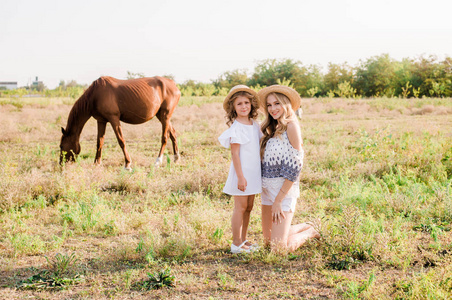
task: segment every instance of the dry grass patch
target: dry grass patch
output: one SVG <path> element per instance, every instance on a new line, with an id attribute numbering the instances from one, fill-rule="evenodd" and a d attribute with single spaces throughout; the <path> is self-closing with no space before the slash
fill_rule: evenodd
<path id="1" fill-rule="evenodd" d="M 5 131 L 0 141 L 0 229 L 0 298 L 103 299 L 111 298 L 124 299 L 200 299 L 291 298 L 314 299 L 394 299 L 445 299 L 451 294 L 452 222 L 452 150 L 451 137 L 452 99 L 303 99 L 304 114 L 301 122 L 306 158 L 301 180 L 301 194 L 294 222 L 317 221 L 323 237 L 290 254 L 279 255 L 264 249 L 250 255 L 230 255 L 232 199 L 222 193 L 230 162 L 230 152 L 219 145 L 217 138 L 226 128 L 221 97 L 183 99 L 173 118 L 182 156 L 180 163 L 172 162 L 171 142 L 167 147 L 161 168 L 152 166 L 160 146 L 161 126 L 155 119 L 143 125 L 124 124 L 123 131 L 133 164 L 131 173 L 123 170 L 123 155 L 111 129 L 107 130 L 102 166 L 93 166 L 97 131 L 96 122 L 91 119 L 86 125 L 81 137 L 82 152 L 77 161 L 60 168 L 58 164 L 58 144 L 72 103 L 62 99 L 37 99 L 35 103 L 16 99 L 0 102 L 0 124 Z M 48 268 L 46 257 L 53 258 L 59 253 L 66 255 L 75 254 L 78 259 L 71 274 L 83 275 L 83 282 L 73 282 L 61 290 L 16 288 L 24 280 Z M 142 285 L 163 270 L 169 270 L 175 285 L 150 291 Z M 259 196 L 251 216 L 248 239 L 261 242 Z"/>

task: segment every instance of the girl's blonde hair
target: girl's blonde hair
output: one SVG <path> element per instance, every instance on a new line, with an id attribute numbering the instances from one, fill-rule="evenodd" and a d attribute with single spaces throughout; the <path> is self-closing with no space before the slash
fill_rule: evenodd
<path id="1" fill-rule="evenodd" d="M 260 145 L 260 155 L 262 160 L 264 158 L 265 148 L 267 143 L 270 138 L 277 137 L 287 130 L 287 124 L 293 120 L 295 116 L 295 114 L 292 108 L 291 103 L 288 97 L 280 93 L 274 92 L 267 95 L 267 99 L 271 95 L 273 95 L 281 105 L 283 109 L 283 112 L 279 119 L 275 120 L 268 112 L 266 98 L 264 102 L 264 109 L 266 112 L 266 117 L 264 121 L 261 126 L 261 128 L 263 135 Z"/>
<path id="2" fill-rule="evenodd" d="M 231 96 L 225 108 L 226 112 L 226 123 L 228 126 L 232 126 L 231 125 L 237 117 L 237 113 L 234 109 L 234 102 L 240 95 L 249 99 L 251 104 L 251 109 L 249 114 L 249 118 L 252 119 L 256 119 L 258 115 L 259 102 L 258 101 L 257 97 L 256 97 L 249 93 L 244 91 L 239 91 Z"/>

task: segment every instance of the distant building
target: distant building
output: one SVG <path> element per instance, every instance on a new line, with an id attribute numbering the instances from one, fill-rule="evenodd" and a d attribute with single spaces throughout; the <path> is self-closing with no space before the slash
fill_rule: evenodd
<path id="1" fill-rule="evenodd" d="M 0 89 L 5 89 L 10 90 L 17 89 L 17 82 L 4 82 L 0 81 Z"/>
<path id="2" fill-rule="evenodd" d="M 38 80 L 38 76 L 36 76 L 36 80 L 32 82 L 31 88 L 34 89 L 38 89 L 38 86 L 43 86 L 43 82 Z"/>

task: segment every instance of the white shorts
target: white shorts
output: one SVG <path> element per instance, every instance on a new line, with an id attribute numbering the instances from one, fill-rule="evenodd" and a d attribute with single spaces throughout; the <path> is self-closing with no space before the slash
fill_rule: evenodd
<path id="1" fill-rule="evenodd" d="M 261 201 L 262 205 L 272 206 L 276 197 L 281 189 L 266 188 L 262 188 Z M 288 212 L 294 212 L 297 200 L 297 197 L 290 196 L 287 196 L 283 199 L 282 204 L 282 210 Z"/>

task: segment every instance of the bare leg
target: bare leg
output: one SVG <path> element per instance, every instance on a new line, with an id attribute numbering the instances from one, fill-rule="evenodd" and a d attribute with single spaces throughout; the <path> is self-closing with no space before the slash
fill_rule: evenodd
<path id="1" fill-rule="evenodd" d="M 124 139 L 122 131 L 119 120 L 114 120 L 116 121 L 110 121 L 111 124 L 117 138 L 118 142 L 120 146 L 123 151 L 125 158 L 125 169 L 130 170 L 131 168 L 131 159 L 125 145 L 125 139 Z"/>
<path id="2" fill-rule="evenodd" d="M 105 134 L 106 128 L 106 122 L 97 121 L 98 126 L 97 145 L 96 154 L 95 158 L 94 163 L 100 165 L 101 163 L 102 148 L 104 143 Z"/>
<path id="3" fill-rule="evenodd" d="M 231 219 L 231 223 L 233 239 L 233 243 L 235 246 L 239 246 L 243 241 L 241 237 L 242 235 L 242 231 L 245 211 L 246 211 L 248 204 L 248 196 L 234 196 L 234 207 L 233 214 Z"/>
<path id="4" fill-rule="evenodd" d="M 291 225 L 292 220 L 294 213 L 292 212 L 284 212 L 285 216 L 285 217 L 280 224 L 272 223 L 271 234 L 271 244 L 272 248 L 276 248 L 274 249 L 278 251 L 281 250 L 286 250 L 287 248 L 288 242 L 289 232 Z M 270 205 L 270 209 L 271 211 L 271 207 Z"/>
<path id="5" fill-rule="evenodd" d="M 304 244 L 308 239 L 316 238 L 320 238 L 320 234 L 311 226 L 310 228 L 299 233 L 294 234 L 289 236 L 287 246 L 288 244 L 288 250 L 290 251 L 294 251 Z"/>
<path id="6" fill-rule="evenodd" d="M 262 218 L 261 216 L 262 222 L 262 229 L 264 240 L 265 247 L 270 245 L 271 238 L 272 220 L 272 216 L 271 212 L 272 206 L 267 205 L 263 205 L 261 206 L 262 214 Z"/>
<path id="7" fill-rule="evenodd" d="M 300 224 L 292 225 L 290 228 L 289 232 L 289 236 L 299 233 L 300 233 L 313 227 L 311 225 L 307 223 L 302 223 Z"/>
<path id="8" fill-rule="evenodd" d="M 249 224 L 251 210 L 253 209 L 255 195 L 250 195 L 245 197 L 247 197 L 247 205 L 245 210 L 243 214 L 242 230 L 241 234 L 241 238 L 242 242 L 246 240 L 247 233 Z"/>

